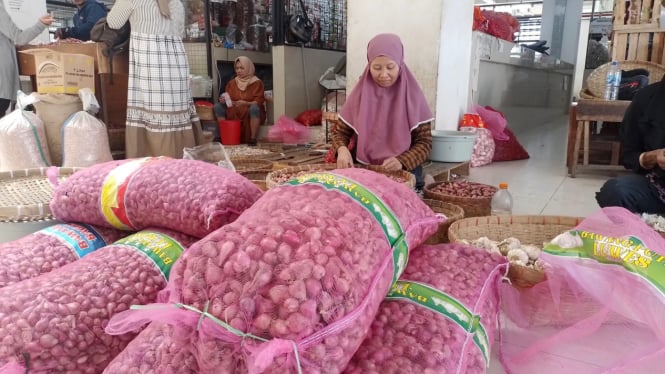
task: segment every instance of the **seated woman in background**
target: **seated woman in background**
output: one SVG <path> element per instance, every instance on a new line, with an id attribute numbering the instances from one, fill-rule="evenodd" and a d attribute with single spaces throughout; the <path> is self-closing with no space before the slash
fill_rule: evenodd
<path id="1" fill-rule="evenodd" d="M 424 186 L 424 181 L 422 164 L 427 161 L 432 146 L 431 127 L 433 116 L 428 106 L 424 95 L 416 79 L 405 64 L 403 46 L 399 36 L 392 34 L 379 34 L 368 43 L 367 52 L 368 63 L 358 83 L 349 95 L 339 115 L 339 121 L 335 125 L 332 136 L 332 148 L 336 150 L 337 164 L 339 168 L 353 167 L 354 159 L 360 163 L 381 166 L 390 171 L 405 170 L 412 172 L 416 178 L 416 189 L 421 190 Z M 355 132 L 357 139 L 357 145 L 353 156 L 349 148 L 349 142 Z"/>
<path id="2" fill-rule="evenodd" d="M 264 91 L 264 87 L 263 83 L 259 78 L 255 76 L 255 67 L 252 61 L 247 57 L 241 56 L 235 59 L 234 65 L 236 77 L 228 82 L 225 89 L 225 93 L 229 95 L 231 102 L 231 106 L 227 107 L 224 97 L 220 94 L 219 103 L 215 103 L 214 110 L 217 118 L 223 120 L 238 120 L 242 121 L 241 141 L 255 146 L 260 124 L 264 122 L 266 117 Z"/>
<path id="3" fill-rule="evenodd" d="M 662 81 L 648 86 L 639 90 L 632 101 L 625 114 L 620 128 L 621 150 L 621 162 L 628 169 L 632 170 L 635 174 L 614 178 L 607 181 L 596 195 L 596 199 L 600 207 L 617 206 L 623 207 L 635 213 L 665 214 L 665 111 L 663 107 L 665 100 L 665 76 Z"/>

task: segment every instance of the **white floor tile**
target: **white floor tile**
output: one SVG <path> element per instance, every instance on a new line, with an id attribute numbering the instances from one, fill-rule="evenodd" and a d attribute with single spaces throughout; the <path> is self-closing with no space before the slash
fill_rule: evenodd
<path id="1" fill-rule="evenodd" d="M 471 169 L 469 180 L 497 186 L 501 182 L 507 182 L 514 199 L 513 214 L 526 215 L 557 215 L 585 217 L 599 209 L 595 200 L 595 194 L 611 175 L 602 173 L 588 174 L 578 174 L 577 178 L 568 177 L 565 165 L 568 124 L 568 117 L 565 115 L 556 120 L 540 125 L 536 124 L 532 127 L 519 129 L 516 135 L 520 142 L 530 154 L 530 159 L 526 160 L 494 163 L 483 167 Z M 553 352 L 542 360 L 525 364 L 518 374 L 525 373 L 537 373 L 543 371 L 569 373 L 588 373 L 598 371 L 598 366 L 584 359 L 584 347 L 574 346 L 567 350 Z M 495 348 L 488 374 L 501 374 L 505 373 Z M 526 348 L 528 342 L 505 341 L 508 347 Z"/>
<path id="2" fill-rule="evenodd" d="M 541 125 L 520 129 L 516 135 L 519 141 L 529 153 L 531 159 L 525 160 L 493 163 L 489 165 L 471 169 L 469 180 L 497 186 L 501 182 L 507 182 L 514 199 L 513 213 L 523 215 L 547 215 L 586 216 L 598 209 L 595 199 L 595 194 L 610 175 L 601 173 L 589 174 L 578 174 L 577 178 L 569 178 L 565 167 L 568 120 L 566 115 L 555 120 Z"/>

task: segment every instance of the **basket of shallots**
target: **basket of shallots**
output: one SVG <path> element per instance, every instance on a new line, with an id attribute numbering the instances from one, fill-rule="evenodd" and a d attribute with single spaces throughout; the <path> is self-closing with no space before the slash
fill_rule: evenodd
<path id="1" fill-rule="evenodd" d="M 554 216 L 489 216 L 485 217 L 466 218 L 453 222 L 449 228 L 448 235 L 450 242 L 465 243 L 492 253 L 500 253 L 508 258 L 510 263 L 508 277 L 513 286 L 526 288 L 531 287 L 545 279 L 545 274 L 538 258 L 543 248 L 543 244 L 549 242 L 561 233 L 572 229 L 583 220 L 578 217 Z"/>
<path id="2" fill-rule="evenodd" d="M 460 206 L 464 211 L 466 217 L 489 216 L 491 212 L 491 200 L 494 194 L 498 189 L 494 186 L 462 180 L 456 181 L 438 182 L 427 185 L 423 190 L 425 198 L 438 200 Z"/>

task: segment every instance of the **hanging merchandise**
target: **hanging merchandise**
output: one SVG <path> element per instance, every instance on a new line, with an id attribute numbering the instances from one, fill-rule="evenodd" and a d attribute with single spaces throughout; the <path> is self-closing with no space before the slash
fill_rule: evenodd
<path id="1" fill-rule="evenodd" d="M 300 14 L 291 15 L 289 19 L 287 37 L 288 41 L 294 43 L 307 43 L 311 41 L 314 25 L 308 16 L 303 0 L 299 0 L 300 8 Z"/>

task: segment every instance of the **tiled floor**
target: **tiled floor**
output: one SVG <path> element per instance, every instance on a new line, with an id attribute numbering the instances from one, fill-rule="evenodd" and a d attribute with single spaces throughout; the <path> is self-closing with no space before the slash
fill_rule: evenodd
<path id="1" fill-rule="evenodd" d="M 578 174 L 577 178 L 568 177 L 565 165 L 568 124 L 567 116 L 517 133 L 518 138 L 531 156 L 529 160 L 493 163 L 487 166 L 471 169 L 469 180 L 494 185 L 507 181 L 514 200 L 513 214 L 544 215 L 559 215 L 585 217 L 599 209 L 595 199 L 595 193 L 611 175 L 607 173 L 587 174 Z M 577 373 L 597 371 L 597 366 L 579 359 L 579 349 L 585 350 L 583 345 L 577 348 L 570 347 L 562 352 L 552 352 L 546 360 L 524 366 L 520 373 L 535 373 L 546 369 L 550 372 L 566 372 L 568 368 L 575 368 Z M 497 348 L 493 353 L 489 374 L 501 374 L 505 372 L 498 359 Z M 528 342 L 520 341 L 505 341 L 508 346 L 519 350 L 528 346 Z"/>
<path id="2" fill-rule="evenodd" d="M 565 165 L 568 124 L 568 116 L 516 133 L 517 137 L 532 157 L 528 160 L 493 163 L 489 165 L 471 169 L 469 180 L 494 185 L 507 181 L 514 200 L 513 214 L 554 215 L 577 216 L 584 217 L 598 209 L 595 199 L 595 193 L 610 176 L 608 173 L 580 174 L 575 178 L 568 177 Z"/>

